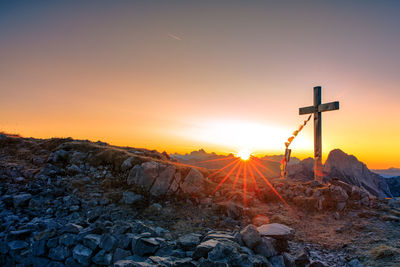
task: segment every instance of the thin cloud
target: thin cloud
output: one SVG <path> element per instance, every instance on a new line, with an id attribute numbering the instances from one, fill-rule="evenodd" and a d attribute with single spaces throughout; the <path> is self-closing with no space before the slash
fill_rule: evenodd
<path id="1" fill-rule="evenodd" d="M 182 41 L 182 38 L 179 37 L 173 34 L 168 34 L 169 37 L 176 40 L 181 41 Z"/>

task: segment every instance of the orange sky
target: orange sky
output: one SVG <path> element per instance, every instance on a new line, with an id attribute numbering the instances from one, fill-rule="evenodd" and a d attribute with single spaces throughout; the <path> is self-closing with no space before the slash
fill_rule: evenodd
<path id="1" fill-rule="evenodd" d="M 191 2 L 181 3 L 160 3 L 108 2 L 62 4 L 49 1 L 40 4 L 18 3 L 0 4 L 0 130 L 35 137 L 71 137 L 79 139 L 101 140 L 114 144 L 177 152 L 188 152 L 200 148 L 221 153 L 235 152 L 242 148 L 249 148 L 256 153 L 283 153 L 283 143 L 307 116 L 298 116 L 298 107 L 312 105 L 312 86 L 321 85 L 323 102 L 340 101 L 340 111 L 323 113 L 323 147 L 324 157 L 332 148 L 339 148 L 356 156 L 371 168 L 400 167 L 400 143 L 398 139 L 400 128 L 400 73 L 399 4 L 387 1 L 367 2 L 362 5 L 350 4 L 346 1 L 329 4 L 318 1 L 305 4 L 282 5 L 253 2 L 208 4 Z M 294 156 L 304 157 L 313 155 L 312 121 L 292 144 Z"/>

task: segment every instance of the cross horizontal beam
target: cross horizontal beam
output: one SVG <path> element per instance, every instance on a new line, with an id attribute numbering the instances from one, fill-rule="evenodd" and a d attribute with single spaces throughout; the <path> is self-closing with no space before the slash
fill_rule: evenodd
<path id="1" fill-rule="evenodd" d="M 339 108 L 339 102 L 337 101 L 333 102 L 318 105 L 318 108 L 314 106 L 310 106 L 301 108 L 299 110 L 299 115 L 310 114 L 316 112 L 323 112 L 327 111 L 338 110 Z"/>

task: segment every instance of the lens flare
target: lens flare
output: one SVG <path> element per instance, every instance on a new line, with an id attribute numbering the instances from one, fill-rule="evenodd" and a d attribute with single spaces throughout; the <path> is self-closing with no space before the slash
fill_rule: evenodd
<path id="1" fill-rule="evenodd" d="M 250 151 L 246 149 L 244 149 L 240 150 L 237 154 L 237 158 L 238 156 L 241 160 L 245 161 L 249 160 L 250 156 L 251 156 L 251 152 Z"/>
<path id="2" fill-rule="evenodd" d="M 237 187 L 239 178 L 242 177 L 243 181 L 243 187 L 242 191 L 243 197 L 243 206 L 246 207 L 248 198 L 247 194 L 254 192 L 260 200 L 262 197 L 259 185 L 257 180 L 264 181 L 274 194 L 276 194 L 285 205 L 290 208 L 290 207 L 287 203 L 261 171 L 260 168 L 269 173 L 274 172 L 263 164 L 261 159 L 252 155 L 250 151 L 246 149 L 243 149 L 236 153 L 236 156 L 229 156 L 225 158 L 221 158 L 202 161 L 196 163 L 207 162 L 211 162 L 229 160 L 224 166 L 208 175 L 208 178 L 212 178 L 214 180 L 219 180 L 218 184 L 211 194 L 214 195 L 221 187 L 225 182 L 232 180 L 232 187 L 231 191 L 234 192 L 236 187 Z M 224 175 L 220 177 L 216 175 L 224 171 Z"/>

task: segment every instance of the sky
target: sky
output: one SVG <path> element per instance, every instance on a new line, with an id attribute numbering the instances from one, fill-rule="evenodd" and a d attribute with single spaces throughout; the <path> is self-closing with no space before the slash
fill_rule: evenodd
<path id="1" fill-rule="evenodd" d="M 26 137 L 72 137 L 78 139 L 100 140 L 116 145 L 142 147 L 161 151 L 185 153 L 202 148 L 222 154 L 247 149 L 256 154 L 283 154 L 285 141 L 307 117 L 298 115 L 298 108 L 313 104 L 313 86 L 322 86 L 322 102 L 340 101 L 340 110 L 322 113 L 323 155 L 325 160 L 330 150 L 337 148 L 355 156 L 372 168 L 400 167 L 400 104 L 400 3 L 396 1 L 365 1 L 87 1 L 83 2 L 41 1 L 1 1 L 0 7 L 0 131 L 19 134 Z M 293 155 L 301 158 L 313 156 L 313 128 L 312 119 L 291 145 Z"/>

